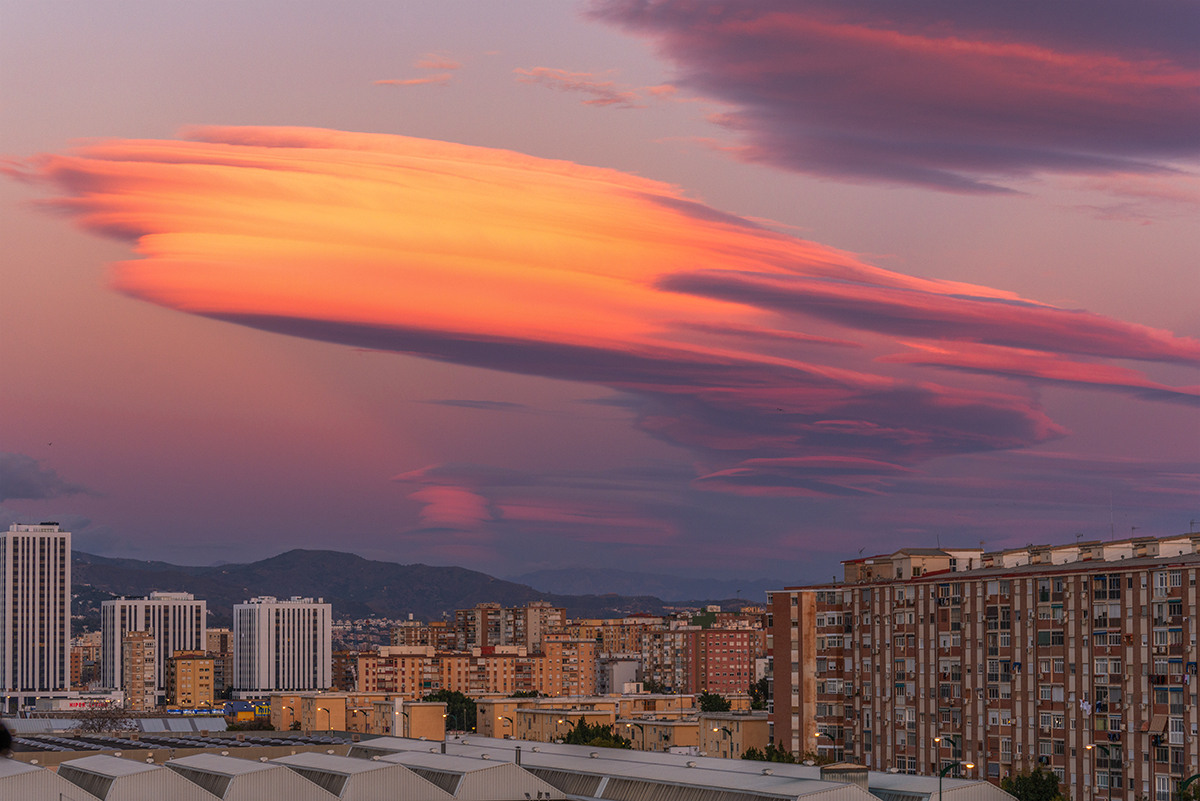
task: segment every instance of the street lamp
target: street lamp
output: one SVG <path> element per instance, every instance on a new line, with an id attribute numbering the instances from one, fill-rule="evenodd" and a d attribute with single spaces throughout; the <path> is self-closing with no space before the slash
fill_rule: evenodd
<path id="1" fill-rule="evenodd" d="M 316 710 L 319 714 L 319 711 L 323 710 L 327 712 L 327 725 L 331 726 L 331 713 L 329 709 L 324 707 L 317 706 Z M 314 723 L 316 723 L 319 719 L 318 715 L 314 715 Z"/>
<path id="2" fill-rule="evenodd" d="M 1200 774 L 1196 774 L 1180 781 L 1178 788 L 1178 792 L 1182 801 L 1183 795 L 1189 785 L 1197 779 L 1200 779 Z"/>
<path id="3" fill-rule="evenodd" d="M 513 735 L 515 740 L 515 722 L 512 718 L 505 716 L 499 716 L 499 719 L 508 721 L 510 726 L 513 730 Z"/>
<path id="4" fill-rule="evenodd" d="M 945 775 L 956 767 L 962 766 L 969 770 L 974 768 L 974 763 L 970 762 L 963 763 L 961 762 L 955 761 L 942 768 L 939 774 L 939 780 L 938 801 L 942 801 L 942 781 Z"/>
<path id="5" fill-rule="evenodd" d="M 286 705 L 282 705 L 281 708 L 281 726 L 282 724 L 282 710 L 286 709 L 291 710 L 292 714 L 292 721 L 288 723 L 289 728 L 295 720 L 295 711 L 294 707 Z"/>
<path id="6" fill-rule="evenodd" d="M 646 741 L 644 727 L 642 724 L 634 723 L 627 723 L 625 728 L 630 729 L 636 726 L 641 731 L 642 735 L 642 742 L 643 744 L 641 750 L 646 750 L 645 747 Z"/>
<path id="7" fill-rule="evenodd" d="M 822 737 L 828 738 L 833 748 L 833 755 L 831 758 L 835 763 L 837 760 L 837 755 L 836 740 L 828 732 L 817 730 L 814 735 L 814 740 L 817 740 Z M 819 757 L 819 746 L 818 748 L 817 754 Z"/>

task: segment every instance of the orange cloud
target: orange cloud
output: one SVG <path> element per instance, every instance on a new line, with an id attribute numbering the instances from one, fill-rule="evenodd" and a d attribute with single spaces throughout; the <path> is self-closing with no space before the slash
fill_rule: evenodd
<path id="1" fill-rule="evenodd" d="M 878 340 L 993 345 L 1009 349 L 1002 363 L 971 353 L 977 372 L 1038 381 L 1080 373 L 1057 353 L 1200 364 L 1200 342 L 1084 312 L 1064 310 L 989 287 L 909 276 L 868 264 L 851 254 L 770 230 L 685 198 L 677 187 L 619 172 L 498 150 L 404 137 L 298 128 L 228 128 L 191 129 L 188 141 L 122 140 L 91 144 L 71 154 L 42 156 L 12 170 L 19 177 L 52 182 L 65 196 L 50 202 L 93 230 L 134 240 L 139 257 L 113 266 L 112 284 L 132 296 L 179 310 L 287 334 L 494 369 L 608 386 L 637 396 L 637 425 L 651 435 L 699 453 L 706 485 L 743 491 L 754 476 L 769 483 L 813 465 L 752 460 L 821 456 L 852 467 L 839 485 L 796 479 L 808 491 L 872 491 L 901 465 L 941 455 L 1022 447 L 1065 435 L 1028 395 L 897 379 L 863 358 L 853 370 L 857 341 L 800 330 L 814 322 Z M 466 495 L 430 493 L 430 519 L 461 526 L 486 517 L 488 511 Z M 1091 386 L 1126 391 L 1134 380 L 1109 371 Z M 944 354 L 906 368 L 957 366 Z M 813 361 L 814 353 L 840 353 L 836 366 Z M 874 480 L 861 467 L 892 464 Z"/>
<path id="2" fill-rule="evenodd" d="M 449 72 L 422 78 L 406 79 L 388 79 L 375 81 L 373 85 L 413 86 L 415 85 L 436 84 L 443 84 L 449 81 L 453 77 Z"/>

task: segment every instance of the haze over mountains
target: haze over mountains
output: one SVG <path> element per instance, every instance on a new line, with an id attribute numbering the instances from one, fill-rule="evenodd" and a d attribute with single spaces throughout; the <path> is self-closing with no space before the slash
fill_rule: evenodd
<path id="1" fill-rule="evenodd" d="M 108 595 L 144 596 L 153 591 L 184 591 L 206 600 L 216 622 L 230 619 L 233 605 L 259 595 L 321 597 L 332 604 L 335 618 L 404 617 L 411 613 L 416 619 L 435 620 L 481 602 L 496 602 L 508 607 L 543 599 L 565 608 L 570 617 L 613 617 L 638 612 L 659 614 L 671 603 L 650 593 L 597 594 L 586 588 L 602 585 L 598 577 L 582 578 L 574 594 L 540 589 L 463 568 L 402 564 L 371 560 L 350 553 L 298 549 L 252 563 L 194 566 L 97 556 L 78 551 L 74 553 L 72 582 L 77 604 L 76 616 L 90 617 Z M 723 600 L 716 591 L 731 583 L 711 582 L 704 585 L 714 590 L 689 604 L 719 603 L 728 606 L 737 604 L 736 591 Z M 668 587 L 668 583 L 660 582 L 651 586 Z M 635 587 L 632 579 L 622 586 Z"/>
<path id="2" fill-rule="evenodd" d="M 735 598 L 754 603 L 766 603 L 766 591 L 782 588 L 785 583 L 777 580 L 762 579 L 748 580 L 721 580 L 710 578 L 694 579 L 671 575 L 637 572 L 613 569 L 580 567 L 576 568 L 541 570 L 510 577 L 510 581 L 521 583 L 549 593 L 600 595 L 612 593 L 620 595 L 652 595 L 667 601 L 686 601 L 702 598 Z"/>

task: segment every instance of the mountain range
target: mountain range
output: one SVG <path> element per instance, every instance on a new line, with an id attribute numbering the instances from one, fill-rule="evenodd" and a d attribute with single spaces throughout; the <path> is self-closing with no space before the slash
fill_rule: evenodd
<path id="1" fill-rule="evenodd" d="M 784 582 L 766 579 L 746 580 L 727 580 L 708 578 L 692 579 L 673 575 L 637 572 L 602 568 L 569 568 L 536 571 L 512 577 L 510 581 L 528 585 L 544 592 L 557 593 L 577 593 L 601 595 L 611 593 L 623 595 L 651 595 L 670 602 L 709 597 L 737 598 L 744 602 L 766 604 L 766 591 L 783 588 Z"/>
<path id="2" fill-rule="evenodd" d="M 153 591 L 183 591 L 206 600 L 216 622 L 231 620 L 233 605 L 257 596 L 309 596 L 331 602 L 335 618 L 404 617 L 411 614 L 418 620 L 435 620 L 481 602 L 496 602 L 508 607 L 543 599 L 566 609 L 569 617 L 615 617 L 638 612 L 660 614 L 674 606 L 699 606 L 714 603 L 729 607 L 746 603 L 736 598 L 698 598 L 685 604 L 668 602 L 652 594 L 569 594 L 544 590 L 459 567 L 408 565 L 367 559 L 351 553 L 295 549 L 254 563 L 205 566 L 183 566 L 163 562 L 105 557 L 75 551 L 72 565 L 76 617 L 98 618 L 100 600 L 113 596 L 144 596 Z"/>

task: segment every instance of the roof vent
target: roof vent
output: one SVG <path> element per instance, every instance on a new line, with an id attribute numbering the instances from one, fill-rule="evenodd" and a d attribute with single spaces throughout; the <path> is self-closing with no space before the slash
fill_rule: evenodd
<path id="1" fill-rule="evenodd" d="M 691 768 L 695 768 L 698 764 L 694 761 L 689 761 L 686 763 L 686 767 Z"/>
<path id="2" fill-rule="evenodd" d="M 539 752 L 540 752 L 540 748 L 535 746 L 531 750 L 536 753 Z"/>
<path id="3" fill-rule="evenodd" d="M 480 755 L 481 760 L 490 760 L 490 755 L 485 753 Z"/>
<path id="4" fill-rule="evenodd" d="M 589 754 L 589 758 L 595 759 L 599 756 L 598 752 L 590 752 Z"/>
<path id="5" fill-rule="evenodd" d="M 773 774 L 773 769 L 769 768 L 764 768 L 762 771 L 762 775 L 769 776 Z"/>
<path id="6" fill-rule="evenodd" d="M 374 761 L 378 761 L 381 759 L 381 755 L 375 755 L 370 758 Z"/>

